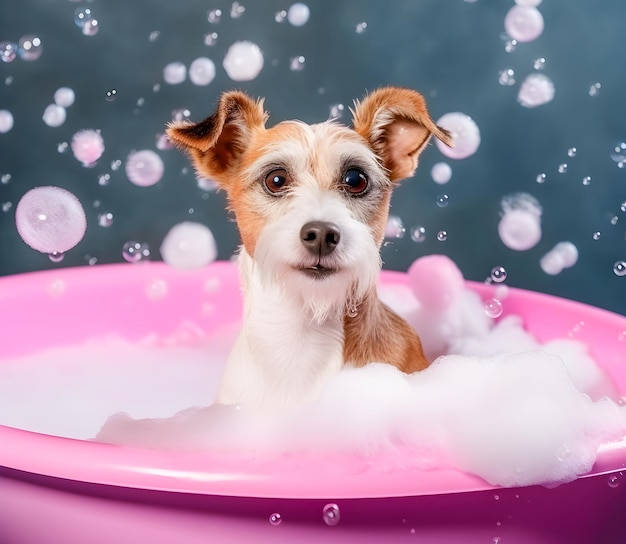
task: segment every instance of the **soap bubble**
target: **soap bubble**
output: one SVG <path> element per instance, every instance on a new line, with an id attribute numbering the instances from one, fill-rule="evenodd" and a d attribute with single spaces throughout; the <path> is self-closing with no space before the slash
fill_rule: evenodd
<path id="1" fill-rule="evenodd" d="M 484 308 L 485 314 L 489 317 L 494 319 L 500 317 L 503 312 L 503 306 L 500 300 L 494 298 L 487 300 L 484 304 Z"/>
<path id="2" fill-rule="evenodd" d="M 130 154 L 127 159 L 125 165 L 125 171 L 129 181 L 135 185 L 145 187 L 156 184 L 162 177 L 164 170 L 164 165 L 162 159 L 156 152 L 147 149 L 145 150 L 137 151 Z"/>
<path id="3" fill-rule="evenodd" d="M 207 14 L 207 19 L 209 23 L 215 24 L 220 22 L 221 21 L 222 13 L 221 9 L 212 9 L 214 10 L 210 10 Z"/>
<path id="4" fill-rule="evenodd" d="M 65 252 L 72 248 L 81 241 L 86 230 L 86 218 L 84 210 L 78 199 L 70 192 L 62 188 L 51 186 L 42 186 L 30 190 L 20 199 L 15 212 L 16 226 L 19 234 L 25 243 L 36 250 L 48 254 Z"/>
<path id="5" fill-rule="evenodd" d="M 412 240 L 417 243 L 420 243 L 426 240 L 426 231 L 425 227 L 421 226 L 417 226 L 413 228 L 412 228 L 410 233 L 411 237 Z"/>
<path id="6" fill-rule="evenodd" d="M 66 108 L 72 106 L 75 100 L 75 93 L 71 88 L 67 87 L 61 87 L 56 90 L 54 94 L 54 102 L 59 106 Z"/>
<path id="7" fill-rule="evenodd" d="M 274 513 L 269 516 L 269 521 L 271 525 L 276 526 L 280 525 L 282 522 L 282 516 L 278 513 Z"/>
<path id="8" fill-rule="evenodd" d="M 327 526 L 333 526 L 337 525 L 340 521 L 340 511 L 338 505 L 333 503 L 331 503 L 324 506 L 322 514 L 323 519 Z"/>
<path id="9" fill-rule="evenodd" d="M 620 277 L 626 276 L 626 261 L 622 260 L 618 260 L 620 261 L 615 262 L 613 268 L 613 270 L 614 274 Z"/>
<path id="10" fill-rule="evenodd" d="M 29 35 L 31 34 L 20 37 L 18 45 L 18 53 L 21 59 L 27 61 L 32 61 L 36 60 L 41 56 L 43 49 L 41 39 L 35 35 Z"/>
<path id="11" fill-rule="evenodd" d="M 567 163 L 563 163 L 558 166 L 557 171 L 562 174 L 567 172 L 568 167 Z"/>
<path id="12" fill-rule="evenodd" d="M 95 165 L 97 161 L 102 155 L 105 149 L 104 142 L 99 130 L 94 130 L 88 129 L 76 132 L 73 136 L 71 146 L 74 157 L 86 167 L 91 167 Z"/>
<path id="13" fill-rule="evenodd" d="M 274 20 L 278 23 L 283 23 L 287 16 L 287 11 L 285 10 L 281 10 L 277 12 L 276 11 L 274 18 Z"/>
<path id="14" fill-rule="evenodd" d="M 14 124 L 14 119 L 12 114 L 9 110 L 2 109 L 0 112 L 0 133 L 7 133 L 13 128 Z"/>
<path id="15" fill-rule="evenodd" d="M 294 26 L 299 27 L 304 25 L 308 22 L 310 15 L 310 9 L 306 4 L 298 2 L 293 4 L 288 8 L 287 15 L 287 19 L 290 24 Z"/>
<path id="16" fill-rule="evenodd" d="M 447 163 L 443 162 L 438 162 L 432 167 L 431 172 L 431 176 L 434 182 L 438 184 L 445 184 L 449 182 L 451 178 L 452 174 L 452 169 Z"/>
<path id="17" fill-rule="evenodd" d="M 444 115 L 437 121 L 437 124 L 451 132 L 455 147 L 451 148 L 447 146 L 438 140 L 436 140 L 436 145 L 441 153 L 451 159 L 464 159 L 474 154 L 478 148 L 481 141 L 480 132 L 478 127 L 471 117 L 463 113 L 457 112 L 452 112 Z"/>
<path id="18" fill-rule="evenodd" d="M 122 251 L 122 255 L 124 259 L 128 262 L 133 263 L 144 261 L 149 259 L 150 255 L 150 250 L 148 244 L 135 241 L 127 241 L 123 246 Z"/>
<path id="19" fill-rule="evenodd" d="M 48 255 L 50 261 L 54 263 L 58 263 L 62 262 L 65 256 L 65 254 L 61 252 L 53 252 Z"/>
<path id="20" fill-rule="evenodd" d="M 82 33 L 87 36 L 93 36 L 97 34 L 99 30 L 99 21 L 93 18 L 88 21 L 82 26 Z"/>
<path id="21" fill-rule="evenodd" d="M 568 157 L 572 158 L 576 156 L 577 152 L 577 148 L 576 147 L 572 147 L 568 149 L 567 152 Z"/>
<path id="22" fill-rule="evenodd" d="M 237 41 L 230 46 L 223 60 L 223 66 L 229 77 L 235 81 L 249 81 L 255 79 L 263 68 L 264 61 L 262 52 L 257 44 L 249 41 Z"/>
<path id="23" fill-rule="evenodd" d="M 367 28 L 367 22 L 361 22 L 356 25 L 356 29 L 355 29 L 357 34 L 361 34 L 365 32 Z"/>
<path id="24" fill-rule="evenodd" d="M 204 35 L 204 44 L 207 46 L 212 46 L 216 44 L 217 42 L 218 37 L 218 33 L 216 32 L 211 32 L 213 33 L 208 33 Z"/>
<path id="25" fill-rule="evenodd" d="M 437 196 L 436 201 L 437 206 L 441 208 L 446 207 L 449 203 L 449 196 L 446 194 L 441 194 Z"/>
<path id="26" fill-rule="evenodd" d="M 515 5 L 511 8 L 505 16 L 504 25 L 507 34 L 519 42 L 529 42 L 534 40 L 542 34 L 544 27 L 544 19 L 540 12 L 535 7 Z"/>
<path id="27" fill-rule="evenodd" d="M 585 176 L 582 181 L 582 184 L 586 186 L 590 185 L 592 180 L 591 176 Z"/>
<path id="28" fill-rule="evenodd" d="M 536 59 L 533 63 L 533 68 L 536 70 L 542 70 L 545 68 L 546 60 L 544 57 L 541 57 Z"/>
<path id="29" fill-rule="evenodd" d="M 505 86 L 511 86 L 516 83 L 514 70 L 509 68 L 509 69 L 502 70 L 499 74 L 499 79 L 498 81 L 500 85 Z"/>
<path id="30" fill-rule="evenodd" d="M 571 242 L 565 241 L 557 244 L 540 259 L 540 266 L 545 273 L 551 275 L 556 275 L 561 273 L 563 269 L 573 267 L 576 263 L 579 255 L 577 247 Z"/>
<path id="31" fill-rule="evenodd" d="M 541 184 L 545 182 L 547 176 L 545 173 L 541 173 L 537 175 L 536 180 L 537 183 Z"/>
<path id="32" fill-rule="evenodd" d="M 448 234 L 446 230 L 442 230 L 438 232 L 436 236 L 438 241 L 443 242 L 447 240 L 448 236 Z"/>
<path id="33" fill-rule="evenodd" d="M 566 241 L 557 243 L 552 250 L 560 255 L 562 259 L 563 265 L 565 268 L 569 268 L 575 265 L 578 259 L 579 253 L 577 247 L 573 243 L 568 241 Z"/>
<path id="34" fill-rule="evenodd" d="M 590 97 L 591 96 L 594 97 L 598 95 L 602 86 L 601 83 L 597 82 L 590 86 L 588 93 Z"/>
<path id="35" fill-rule="evenodd" d="M 538 73 L 533 73 L 526 77 L 520 87 L 518 94 L 518 101 L 523 107 L 532 108 L 548 103 L 554 98 L 555 90 L 552 80 L 544 74 Z"/>
<path id="36" fill-rule="evenodd" d="M 304 69 L 306 60 L 304 56 L 298 56 L 290 59 L 289 67 L 291 71 L 301 71 Z"/>
<path id="37" fill-rule="evenodd" d="M 110 102 L 114 101 L 117 97 L 117 90 L 115 89 L 111 89 L 105 92 L 105 100 L 109 102 Z"/>
<path id="38" fill-rule="evenodd" d="M 76 25 L 81 29 L 84 25 L 84 24 L 93 18 L 92 12 L 90 8 L 81 8 L 76 9 L 74 13 L 74 21 Z"/>
<path id="39" fill-rule="evenodd" d="M 202 268 L 215 260 L 217 256 L 217 249 L 214 237 L 209 228 L 202 224 L 193 222 L 183 222 L 172 227 L 163 240 L 160 250 L 162 258 L 166 263 L 174 268 L 188 270 Z"/>
<path id="40" fill-rule="evenodd" d="M 241 17 L 245 12 L 246 8 L 238 2 L 234 1 L 231 6 L 230 14 L 231 18 L 236 19 Z"/>
<path id="41" fill-rule="evenodd" d="M 65 108 L 56 104 L 49 104 L 45 109 L 42 118 L 45 124 L 50 127 L 58 127 L 62 125 L 66 119 L 66 112 Z"/>
<path id="42" fill-rule="evenodd" d="M 332 119 L 340 119 L 343 115 L 345 108 L 344 104 L 339 103 L 335 103 L 337 104 L 332 104 L 329 108 L 329 118 Z"/>
<path id="43" fill-rule="evenodd" d="M 525 193 L 517 193 L 504 198 L 501 204 L 502 210 L 502 216 L 498 226 L 498 233 L 500 238 L 504 245 L 513 250 L 520 251 L 528 250 L 536 245 L 539 241 L 542 235 L 540 221 L 542 210 L 537 200 L 533 197 Z"/>
<path id="44" fill-rule="evenodd" d="M 18 44 L 8 41 L 0 41 L 0 58 L 3 62 L 8 63 L 12 62 L 17 57 L 19 48 Z"/>
<path id="45" fill-rule="evenodd" d="M 402 221 L 401 217 L 391 215 L 388 218 L 385 230 L 385 238 L 392 239 L 399 239 L 403 237 L 405 233 L 405 228 Z"/>
<path id="46" fill-rule="evenodd" d="M 185 81 L 187 71 L 186 67 L 183 63 L 179 62 L 173 62 L 168 64 L 164 67 L 163 74 L 164 81 L 169 84 L 174 85 L 179 84 Z"/>
<path id="47" fill-rule="evenodd" d="M 189 79 L 194 85 L 203 86 L 210 84 L 214 80 L 216 73 L 215 65 L 211 59 L 204 57 L 198 57 L 190 64 L 189 71 Z"/>
<path id="48" fill-rule="evenodd" d="M 504 282 L 507 278 L 507 272 L 505 268 L 501 266 L 496 266 L 491 270 L 490 277 L 492 281 L 496 283 L 500 283 Z"/>

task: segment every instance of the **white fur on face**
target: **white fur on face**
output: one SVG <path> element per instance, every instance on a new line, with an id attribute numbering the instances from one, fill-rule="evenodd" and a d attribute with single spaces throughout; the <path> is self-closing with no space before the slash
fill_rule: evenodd
<path id="1" fill-rule="evenodd" d="M 381 264 L 378 244 L 371 226 L 381 213 L 388 213 L 379 205 L 390 184 L 371 150 L 353 137 L 342 138 L 348 129 L 329 123 L 311 126 L 298 123 L 303 136 L 295 142 L 280 142 L 249 170 L 256 180 L 262 178 L 273 167 L 285 168 L 294 181 L 289 190 L 280 197 L 257 193 L 255 199 L 264 198 L 267 220 L 257 239 L 253 258 L 259 269 L 262 282 L 273 288 L 279 287 L 282 293 L 308 310 L 315 321 L 321 322 L 329 317 L 343 314 L 346 307 L 359 302 L 376 283 Z M 317 259 L 301 243 L 300 234 L 302 227 L 312 221 L 330 222 L 337 226 L 340 233 L 340 240 L 335 250 L 320 260 L 320 264 L 337 272 L 324 278 L 314 278 L 304 273 L 301 269 L 317 265 Z M 341 189 L 340 182 L 346 170 L 353 167 L 361 169 L 368 178 L 370 186 L 366 195 L 354 196 Z"/>

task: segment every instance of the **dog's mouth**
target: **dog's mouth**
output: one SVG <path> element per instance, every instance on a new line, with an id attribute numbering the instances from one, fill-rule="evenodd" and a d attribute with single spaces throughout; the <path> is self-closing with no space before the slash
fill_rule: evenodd
<path id="1" fill-rule="evenodd" d="M 326 267 L 319 263 L 316 264 L 316 265 L 304 267 L 299 267 L 298 270 L 303 273 L 307 276 L 319 280 L 324 279 L 333 275 L 338 271 L 336 268 Z"/>

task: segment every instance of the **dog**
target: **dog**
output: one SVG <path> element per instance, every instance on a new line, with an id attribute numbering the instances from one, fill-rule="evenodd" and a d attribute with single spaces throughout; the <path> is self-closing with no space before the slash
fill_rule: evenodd
<path id="1" fill-rule="evenodd" d="M 416 171 L 419 156 L 433 136 L 452 147 L 452 135 L 432 121 L 421 94 L 406 88 L 382 87 L 353 104 L 351 129 L 333 120 L 311 125 L 296 120 L 284 121 L 268 129 L 263 102 L 238 91 L 223 92 L 214 115 L 196 123 L 187 120 L 169 123 L 166 131 L 170 140 L 189 155 L 199 176 L 213 180 L 226 192 L 229 209 L 234 214 L 242 243 L 238 257 L 244 302 L 243 326 L 229 356 L 216 400 L 218 404 L 233 404 L 261 411 L 278 411 L 295 404 L 315 400 L 326 381 L 345 365 L 360 367 L 372 362 L 386 362 L 409 374 L 429 366 L 419 338 L 411 326 L 381 302 L 376 291 L 382 262 L 380 255 L 393 187 Z"/>

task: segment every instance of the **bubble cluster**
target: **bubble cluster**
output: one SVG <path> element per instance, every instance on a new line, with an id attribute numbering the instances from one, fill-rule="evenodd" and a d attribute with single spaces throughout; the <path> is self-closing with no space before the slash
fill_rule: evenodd
<path id="1" fill-rule="evenodd" d="M 192 222 L 184 222 L 173 226 L 164 238 L 160 248 L 161 256 L 166 263 L 174 268 L 187 270 L 203 268 L 217 258 L 217 249 L 214 237 L 210 229 L 203 224 Z"/>
<path id="2" fill-rule="evenodd" d="M 541 225 L 541 218 L 542 210 L 537 200 L 529 194 L 523 193 L 517 193 L 503 198 L 501 205 L 502 216 L 498 225 L 498 234 L 503 244 L 510 249 L 517 251 L 524 251 L 532 248 L 538 243 L 542 236 Z"/>
<path id="3" fill-rule="evenodd" d="M 549 103 L 554 98 L 555 92 L 555 88 L 551 79 L 543 73 L 534 73 L 527 76 L 520 86 L 517 99 L 520 104 L 527 108 L 534 108 Z"/>
<path id="4" fill-rule="evenodd" d="M 25 243 L 35 250 L 49 254 L 67 252 L 82 240 L 87 227 L 85 211 L 77 197 L 70 192 L 59 187 L 49 186 L 43 186 L 32 189 L 25 193 L 18 203 L 15 213 L 17 231 Z"/>
<path id="5" fill-rule="evenodd" d="M 451 148 L 436 139 L 436 144 L 440 152 L 447 157 L 453 159 L 464 159 L 474 154 L 477 150 L 481 141 L 480 132 L 478 126 L 470 116 L 460 112 L 452 112 L 444 115 L 438 119 L 437 124 L 451 132 L 455 147 Z"/>
<path id="6" fill-rule="evenodd" d="M 498 81 L 500 85 L 505 86 L 511 86 L 516 83 L 514 70 L 510 68 L 500 71 Z"/>
<path id="7" fill-rule="evenodd" d="M 566 268 L 570 268 L 576 264 L 579 253 L 577 248 L 573 243 L 566 241 L 557 244 L 540 259 L 540 267 L 547 275 L 558 275 Z"/>
<path id="8" fill-rule="evenodd" d="M 127 177 L 132 184 L 142 187 L 145 187 L 153 185 L 159 182 L 163 175 L 164 171 L 164 165 L 162 159 L 156 152 L 147 149 L 145 150 L 137 151 L 130 154 L 127 159 L 125 165 L 125 170 Z"/>
<path id="9" fill-rule="evenodd" d="M 105 151 L 104 141 L 99 130 L 86 129 L 76 132 L 72 138 L 71 146 L 74 157 L 86 167 L 93 167 Z"/>
<path id="10" fill-rule="evenodd" d="M 263 53 L 257 44 L 250 41 L 242 40 L 244 41 L 237 41 L 230 46 L 223 60 L 223 66 L 228 76 L 234 81 L 249 81 L 255 79 L 262 70 L 264 63 Z"/>

